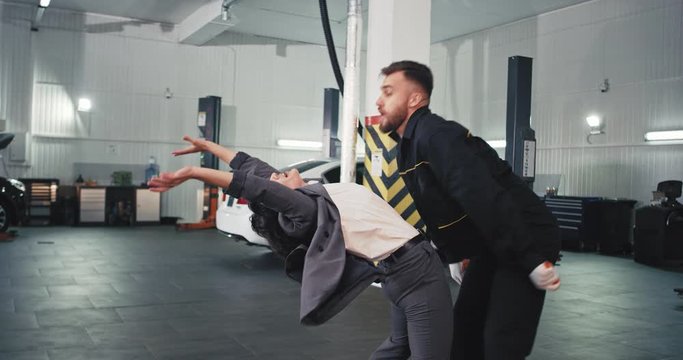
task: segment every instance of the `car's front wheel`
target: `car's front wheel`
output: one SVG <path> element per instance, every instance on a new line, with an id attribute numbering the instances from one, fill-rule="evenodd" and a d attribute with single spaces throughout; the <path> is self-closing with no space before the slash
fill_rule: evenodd
<path id="1" fill-rule="evenodd" d="M 7 202 L 5 201 L 0 200 L 0 233 L 6 232 L 10 224 L 10 220 L 9 209 Z"/>

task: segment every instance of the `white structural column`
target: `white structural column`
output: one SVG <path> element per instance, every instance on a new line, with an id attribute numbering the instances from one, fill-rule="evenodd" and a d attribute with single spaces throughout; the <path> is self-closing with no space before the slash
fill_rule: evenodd
<path id="1" fill-rule="evenodd" d="M 389 136 L 381 132 L 379 128 L 380 117 L 375 104 L 382 80 L 380 70 L 395 61 L 410 60 L 429 65 L 430 55 L 431 0 L 370 0 L 369 5 L 368 28 L 367 65 L 365 112 L 366 110 L 364 138 L 366 147 L 365 152 L 365 163 L 364 184 L 390 204 L 408 222 L 418 228 L 424 225 L 410 195 L 405 190 L 405 185 L 398 175 L 396 142 Z"/>
<path id="2" fill-rule="evenodd" d="M 365 110 L 368 116 L 378 115 L 375 102 L 379 93 L 379 87 L 381 83 L 380 70 L 392 62 L 402 60 L 412 60 L 429 65 L 430 55 L 431 0 L 370 0 L 368 4 L 368 21 L 366 95 Z"/>

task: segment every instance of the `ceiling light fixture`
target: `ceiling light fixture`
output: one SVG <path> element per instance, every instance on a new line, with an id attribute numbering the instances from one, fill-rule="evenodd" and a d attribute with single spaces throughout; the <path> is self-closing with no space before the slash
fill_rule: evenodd
<path id="1" fill-rule="evenodd" d="M 492 148 L 497 149 L 502 149 L 506 147 L 506 140 L 488 140 L 486 141 Z"/>
<path id="2" fill-rule="evenodd" d="M 674 141 L 683 140 L 683 130 L 674 130 L 670 131 L 659 131 L 647 132 L 644 137 L 646 141 L 654 142 L 659 141 Z"/>
<path id="3" fill-rule="evenodd" d="M 310 141 L 296 140 L 282 139 L 278 139 L 276 144 L 280 147 L 287 148 L 299 149 L 314 150 L 322 150 L 322 142 L 318 141 Z"/>

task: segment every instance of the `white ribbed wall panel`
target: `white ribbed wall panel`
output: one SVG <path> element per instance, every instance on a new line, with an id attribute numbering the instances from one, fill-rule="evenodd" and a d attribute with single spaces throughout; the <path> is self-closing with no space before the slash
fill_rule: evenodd
<path id="1" fill-rule="evenodd" d="M 30 45 L 31 33 L 27 19 L 30 14 L 28 7 L 0 3 L 0 19 L 10 17 L 13 21 L 0 21 L 0 119 L 7 120 L 7 131 L 18 132 L 24 132 L 28 131 L 30 116 L 31 88 L 31 50 Z"/>
<path id="2" fill-rule="evenodd" d="M 0 2 L 0 44 L 0 119 L 6 120 L 6 131 L 22 136 L 29 131 L 31 112 L 32 81 L 31 36 L 29 21 L 31 14 L 29 6 L 25 6 Z M 11 162 L 10 150 L 16 145 L 10 145 L 10 148 L 4 150 L 0 153 L 4 158 L 9 174 L 5 174 L 3 169 L 0 176 L 18 177 L 24 174 L 27 169 L 24 164 Z M 27 145 L 26 152 L 30 155 L 30 145 Z"/>
<path id="3" fill-rule="evenodd" d="M 19 44 L 6 53 L 17 57 L 23 52 L 31 56 L 22 64 L 27 68 L 17 81 L 26 83 L 26 126 L 30 125 L 30 157 L 26 163 L 12 169 L 14 176 L 59 178 L 63 183 L 71 183 L 77 176 L 73 163 L 146 164 L 149 155 L 156 156 L 162 171 L 200 162 L 197 156 L 171 158 L 170 151 L 184 145 L 179 141 L 183 134 L 196 135 L 197 98 L 209 95 L 221 96 L 223 104 L 221 143 L 249 152 L 279 166 L 322 155 L 318 152 L 278 149 L 275 142 L 280 138 L 320 140 L 322 133 L 323 88 L 336 86 L 325 47 L 235 34 L 226 34 L 201 47 L 175 43 L 175 29 L 157 24 L 145 24 L 134 20 L 54 10 L 46 12 L 39 32 L 29 33 L 29 23 L 24 20 L 20 28 L 29 41 L 21 42 L 5 28 L 10 22 L 3 16 L 1 40 L 6 36 Z M 196 192 L 202 185 L 194 181 L 162 196 L 162 216 L 182 216 L 188 221 L 197 221 Z M 81 95 L 92 99 L 93 109 L 88 113 L 76 112 L 76 103 Z M 110 144 L 119 148 L 118 154 L 107 153 Z M 174 94 L 169 100 L 165 96 L 166 87 Z M 344 53 L 340 50 L 339 57 L 342 63 Z M 13 101 L 2 95 L 2 101 Z M 13 74 L 18 65 L 13 63 Z"/>
<path id="4" fill-rule="evenodd" d="M 277 139 L 285 138 L 303 140 L 320 141 L 322 134 L 322 121 L 323 89 L 327 87 L 337 88 L 325 47 L 250 36 L 239 34 L 225 33 L 208 44 L 214 46 L 227 46 L 235 52 L 236 65 L 234 96 L 233 101 L 236 122 L 225 116 L 222 126 L 223 142 L 234 145 L 238 149 L 247 151 L 260 157 L 276 166 L 283 166 L 296 161 L 321 156 L 320 152 L 284 150 L 275 147 Z M 344 52 L 337 48 L 340 61 L 344 59 Z M 231 98 L 223 98 L 223 104 L 230 104 Z M 231 91 L 230 84 L 226 82 L 226 92 Z M 227 78 L 233 74 L 223 74 Z"/>
<path id="5" fill-rule="evenodd" d="M 646 202 L 652 197 L 651 192 L 656 189 L 657 183 L 665 179 L 681 179 L 683 172 L 681 146 L 628 146 L 580 148 L 565 149 L 561 148 L 544 150 L 538 160 L 537 167 L 544 169 L 543 173 L 562 174 L 560 187 L 564 193 L 579 196 L 599 196 L 631 198 Z"/>
<path id="6" fill-rule="evenodd" d="M 683 145 L 654 146 L 644 144 L 644 132 L 656 130 L 683 129 L 683 4 L 683 0 L 596 0 L 436 44 L 432 46 L 432 65 L 436 78 L 432 107 L 434 111 L 464 124 L 485 139 L 501 139 L 505 137 L 507 70 L 508 57 L 518 55 L 534 57 L 532 108 L 532 124 L 538 140 L 537 173 L 562 173 L 561 194 L 591 196 L 625 197 L 647 202 L 658 181 L 683 178 Z M 606 134 L 592 137 L 592 145 L 587 142 L 588 127 L 583 119 L 592 112 L 604 117 Z M 604 94 L 598 90 L 604 78 L 610 79 L 610 90 Z"/>
<path id="7" fill-rule="evenodd" d="M 150 155 L 155 157 L 161 169 L 165 171 L 199 163 L 199 157 L 195 155 L 180 157 L 168 156 L 172 151 L 183 145 L 179 143 L 125 142 L 121 141 L 105 141 L 82 139 L 69 139 L 34 137 L 32 162 L 41 166 L 32 166 L 31 171 L 21 176 L 52 178 L 57 174 L 62 182 L 71 183 L 79 175 L 75 171 L 74 162 L 108 164 L 143 164 Z M 190 222 L 197 221 L 199 215 L 193 207 L 196 197 L 196 192 L 202 185 L 198 182 L 192 181 L 172 191 L 162 194 L 162 215 L 167 216 L 176 216 L 181 217 Z M 120 150 L 119 154 L 114 155 L 107 152 L 108 144 L 118 145 Z M 88 174 L 81 174 L 87 178 Z"/>

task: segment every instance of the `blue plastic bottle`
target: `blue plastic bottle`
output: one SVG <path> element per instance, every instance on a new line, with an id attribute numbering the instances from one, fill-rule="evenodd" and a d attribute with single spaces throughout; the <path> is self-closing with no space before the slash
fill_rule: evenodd
<path id="1" fill-rule="evenodd" d="M 156 159 L 152 156 L 150 156 L 149 161 L 149 165 L 146 167 L 145 172 L 145 183 L 147 183 L 152 177 L 160 175 L 159 174 L 159 167 L 156 163 Z"/>

